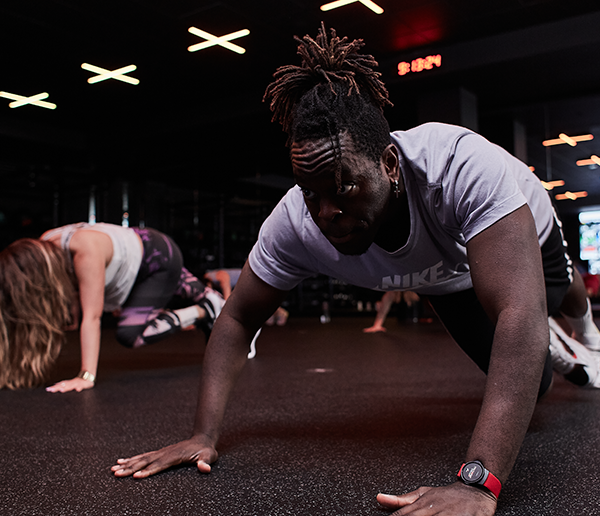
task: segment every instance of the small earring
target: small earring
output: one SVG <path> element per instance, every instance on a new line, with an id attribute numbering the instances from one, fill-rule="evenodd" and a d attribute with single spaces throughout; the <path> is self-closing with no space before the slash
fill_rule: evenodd
<path id="1" fill-rule="evenodd" d="M 393 191 L 395 195 L 396 199 L 397 197 L 398 199 L 400 190 L 399 187 L 399 182 L 398 180 L 394 180 L 393 183 Z"/>

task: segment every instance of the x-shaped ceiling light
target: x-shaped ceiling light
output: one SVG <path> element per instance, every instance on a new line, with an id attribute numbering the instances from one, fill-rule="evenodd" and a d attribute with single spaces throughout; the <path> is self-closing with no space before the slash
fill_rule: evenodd
<path id="1" fill-rule="evenodd" d="M 564 180 L 559 180 L 549 181 L 547 182 L 542 180 L 541 182 L 545 189 L 547 190 L 551 190 L 556 187 L 564 186 L 565 183 Z"/>
<path id="2" fill-rule="evenodd" d="M 550 146 L 562 144 L 567 144 L 571 146 L 576 146 L 578 142 L 586 141 L 590 141 L 594 138 L 592 134 L 588 134 L 577 136 L 572 137 L 568 136 L 564 133 L 560 133 L 558 139 L 545 140 L 541 143 L 545 146 Z"/>
<path id="3" fill-rule="evenodd" d="M 323 11 L 327 11 L 350 4 L 358 1 L 359 2 L 370 9 L 377 14 L 381 14 L 385 11 L 378 5 L 370 0 L 337 0 L 323 5 L 319 8 Z"/>
<path id="4" fill-rule="evenodd" d="M 9 108 L 15 108 L 23 106 L 29 104 L 50 109 L 56 109 L 56 104 L 55 104 L 41 100 L 46 98 L 50 95 L 46 92 L 35 95 L 28 97 L 26 97 L 10 93 L 4 91 L 0 91 L 0 97 L 7 98 L 14 101 L 9 104 Z"/>
<path id="5" fill-rule="evenodd" d="M 193 52 L 205 49 L 217 45 L 221 46 L 236 53 L 243 54 L 247 50 L 229 41 L 248 35 L 251 32 L 247 29 L 240 30 L 223 36 L 218 37 L 195 27 L 190 27 L 188 30 L 189 32 L 206 40 L 206 41 L 189 46 L 188 51 Z"/>
<path id="6" fill-rule="evenodd" d="M 560 194 L 555 195 L 556 200 L 571 200 L 573 201 L 579 198 L 587 197 L 588 193 L 587 191 L 572 192 L 568 191 L 567 192 Z"/>
<path id="7" fill-rule="evenodd" d="M 139 84 L 140 80 L 124 75 L 137 69 L 136 65 L 129 65 L 112 71 L 101 68 L 84 62 L 81 66 L 85 70 L 98 74 L 98 75 L 89 78 L 87 82 L 91 84 L 110 79 L 114 79 L 134 85 Z"/>
<path id="8" fill-rule="evenodd" d="M 596 165 L 600 165 L 600 158 L 596 155 L 592 155 L 589 159 L 585 159 L 576 161 L 576 164 L 579 166 Z"/>

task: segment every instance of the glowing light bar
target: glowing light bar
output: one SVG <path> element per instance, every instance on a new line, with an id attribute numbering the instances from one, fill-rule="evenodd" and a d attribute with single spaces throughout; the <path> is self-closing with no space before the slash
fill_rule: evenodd
<path id="1" fill-rule="evenodd" d="M 597 164 L 595 165 L 600 165 L 600 158 L 596 155 L 592 155 L 589 159 L 579 160 L 575 163 L 579 166 L 585 166 L 592 165 Z"/>
<path id="2" fill-rule="evenodd" d="M 588 193 L 586 191 L 574 192 L 566 191 L 568 192 L 566 192 L 562 194 L 557 194 L 555 197 L 556 200 L 571 200 L 573 201 L 579 198 L 587 197 Z"/>
<path id="3" fill-rule="evenodd" d="M 560 133 L 559 135 L 559 139 L 560 139 L 564 142 L 573 147 L 577 145 L 577 142 L 572 138 L 563 133 Z"/>
<path id="4" fill-rule="evenodd" d="M 327 11 L 357 2 L 359 2 L 377 14 L 382 14 L 385 10 L 371 0 L 337 0 L 323 5 L 319 8 L 323 11 Z"/>
<path id="5" fill-rule="evenodd" d="M 319 8 L 323 11 L 327 11 L 347 5 L 352 4 L 350 3 L 354 3 L 358 0 L 336 0 L 336 1 L 325 4 Z"/>
<path id="6" fill-rule="evenodd" d="M 134 85 L 139 84 L 140 80 L 123 75 L 137 69 L 136 65 L 130 65 L 111 71 L 86 63 L 81 64 L 82 69 L 98 74 L 97 76 L 91 77 L 86 81 L 91 84 L 110 79 L 114 79 Z"/>
<path id="7" fill-rule="evenodd" d="M 187 31 L 208 41 L 189 46 L 187 50 L 193 52 L 205 49 L 217 45 L 221 46 L 236 53 L 242 54 L 247 51 L 243 48 L 228 41 L 249 35 L 250 33 L 249 29 L 245 29 L 228 34 L 223 36 L 217 37 L 209 33 L 195 27 L 190 27 Z"/>
<path id="8" fill-rule="evenodd" d="M 554 181 L 548 181 L 550 182 L 541 181 L 543 186 L 547 190 L 551 190 L 556 187 L 562 186 L 566 183 L 562 180 L 556 180 Z"/>
<path id="9" fill-rule="evenodd" d="M 10 108 L 14 108 L 21 107 L 28 104 L 37 106 L 52 110 L 56 108 L 56 104 L 48 102 L 43 101 L 42 99 L 48 98 L 49 94 L 46 92 L 41 93 L 30 97 L 26 97 L 18 95 L 3 91 L 0 91 L 0 97 L 6 98 L 14 101 L 8 104 Z"/>
<path id="10" fill-rule="evenodd" d="M 577 142 L 588 141 L 592 140 L 595 137 L 591 134 L 570 137 L 563 133 L 561 133 L 558 139 L 546 140 L 541 143 L 545 146 L 550 146 L 562 144 L 566 143 L 572 146 L 576 146 Z"/>
<path id="11" fill-rule="evenodd" d="M 431 55 L 424 58 L 418 58 L 411 61 L 411 63 L 405 62 L 405 61 L 398 63 L 398 75 L 403 76 L 410 72 L 421 72 L 425 70 L 431 70 L 435 67 L 440 67 L 441 65 L 442 59 L 441 55 Z"/>

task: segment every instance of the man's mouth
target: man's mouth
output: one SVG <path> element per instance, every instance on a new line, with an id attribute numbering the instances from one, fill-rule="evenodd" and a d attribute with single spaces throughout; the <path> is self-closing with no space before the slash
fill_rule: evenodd
<path id="1" fill-rule="evenodd" d="M 333 244 L 342 244 L 346 243 L 353 238 L 354 234 L 354 231 L 351 231 L 347 233 L 342 235 L 337 235 L 327 234 L 326 236 L 329 241 Z"/>

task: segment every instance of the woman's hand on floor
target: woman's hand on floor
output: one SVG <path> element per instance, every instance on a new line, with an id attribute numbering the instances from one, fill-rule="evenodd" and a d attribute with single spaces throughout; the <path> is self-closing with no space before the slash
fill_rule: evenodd
<path id="1" fill-rule="evenodd" d="M 77 377 L 72 379 L 59 382 L 53 385 L 46 388 L 48 392 L 56 393 L 58 392 L 63 393 L 71 391 L 75 391 L 80 392 L 83 390 L 90 389 L 94 387 L 94 381 L 86 380 L 82 378 Z"/>

